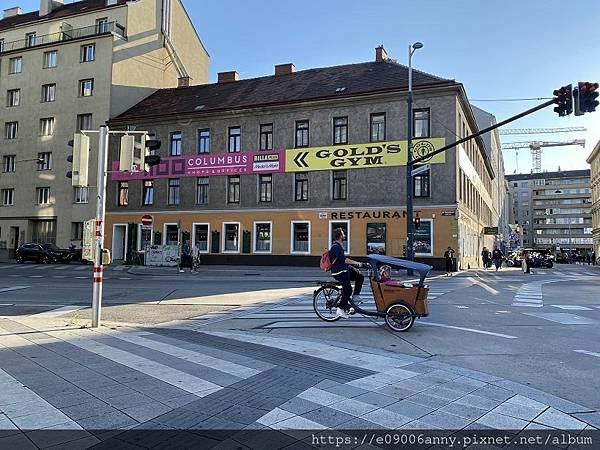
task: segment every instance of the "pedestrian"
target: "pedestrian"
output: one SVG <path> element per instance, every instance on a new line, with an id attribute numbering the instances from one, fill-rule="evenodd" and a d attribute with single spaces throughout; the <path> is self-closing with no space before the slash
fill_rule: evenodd
<path id="1" fill-rule="evenodd" d="M 189 244 L 189 240 L 186 240 L 182 248 L 181 256 L 180 261 L 180 268 L 179 272 L 182 273 L 184 272 L 183 267 L 190 266 L 191 268 L 190 260 L 191 262 L 191 248 Z"/>
<path id="2" fill-rule="evenodd" d="M 192 260 L 192 272 L 197 272 L 198 268 L 200 264 L 200 252 L 197 242 L 192 248 L 192 252 L 191 256 Z"/>
<path id="3" fill-rule="evenodd" d="M 449 246 L 448 245 L 447 249 L 444 254 L 446 271 L 446 276 L 452 276 L 452 272 L 454 271 L 454 259 L 455 251 Z"/>
<path id="4" fill-rule="evenodd" d="M 530 268 L 531 264 L 528 251 L 524 251 L 522 257 L 522 267 L 523 273 L 528 274 L 532 273 Z"/>
<path id="5" fill-rule="evenodd" d="M 592 254 L 592 264 L 595 265 L 597 264 L 596 255 L 595 251 L 593 251 Z"/>
<path id="6" fill-rule="evenodd" d="M 591 250 L 587 250 L 586 255 L 587 264 L 590 265 L 591 265 L 592 259 L 592 254 Z"/>
<path id="7" fill-rule="evenodd" d="M 484 246 L 482 253 L 481 253 L 483 265 L 484 265 L 485 270 L 487 270 L 489 266 L 490 262 L 490 253 L 486 246 L 485 248 Z"/>
<path id="8" fill-rule="evenodd" d="M 502 264 L 502 261 L 504 256 L 501 250 L 496 246 L 493 251 L 492 254 L 492 259 L 496 268 L 496 271 L 498 271 Z"/>

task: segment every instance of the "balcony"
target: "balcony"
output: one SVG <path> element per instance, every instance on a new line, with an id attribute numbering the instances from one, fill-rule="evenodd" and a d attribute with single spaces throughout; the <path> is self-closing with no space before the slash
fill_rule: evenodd
<path id="1" fill-rule="evenodd" d="M 95 36 L 110 34 L 114 34 L 126 39 L 126 31 L 123 26 L 116 22 L 106 22 L 87 27 L 71 29 L 64 29 L 59 32 L 51 34 L 38 36 L 29 36 L 24 39 L 5 43 L 0 48 L 0 53 L 9 52 L 24 49 L 34 48 L 40 46 L 58 43 Z M 62 28 L 66 28 L 64 23 Z"/>

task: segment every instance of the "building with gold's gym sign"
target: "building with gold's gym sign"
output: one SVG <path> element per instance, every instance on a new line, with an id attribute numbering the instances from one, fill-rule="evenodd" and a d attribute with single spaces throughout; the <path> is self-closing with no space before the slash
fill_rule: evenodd
<path id="1" fill-rule="evenodd" d="M 220 73 L 218 83 L 173 90 L 159 90 L 108 124 L 115 130 L 130 126 L 149 131 L 162 141 L 162 163 L 149 173 L 118 173 L 118 162 L 109 181 L 106 232 L 107 244 L 115 259 L 127 260 L 150 244 L 177 244 L 187 240 L 201 249 L 203 263 L 316 265 L 323 250 L 330 245 L 333 228 L 345 228 L 347 240 L 344 244 L 349 255 L 361 258 L 373 252 L 402 257 L 406 241 L 406 116 L 407 68 L 388 59 L 381 46 L 374 62 L 322 68 L 296 72 L 292 64 L 276 66 L 274 76 L 240 80 L 235 72 Z M 500 225 L 504 188 L 502 159 L 496 134 L 479 138 L 430 159 L 428 169 L 414 177 L 414 208 L 421 221 L 415 240 L 416 258 L 441 267 L 445 249 L 450 246 L 456 250 L 462 267 L 477 265 L 482 246 L 492 247 L 499 236 L 484 235 L 484 227 Z M 414 72 L 414 153 L 420 157 L 478 129 L 477 118 L 460 83 L 420 72 Z M 118 143 L 110 142 L 110 161 L 118 161 Z M 152 227 L 141 226 L 141 215 L 152 215 Z"/>

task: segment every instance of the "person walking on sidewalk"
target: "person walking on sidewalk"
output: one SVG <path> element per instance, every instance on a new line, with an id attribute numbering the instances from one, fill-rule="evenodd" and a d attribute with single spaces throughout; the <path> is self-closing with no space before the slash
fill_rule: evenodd
<path id="1" fill-rule="evenodd" d="M 337 227 L 333 232 L 333 237 L 334 241 L 329 251 L 329 256 L 331 263 L 331 273 L 334 279 L 342 284 L 342 290 L 340 302 L 336 312 L 336 317 L 347 318 L 350 310 L 350 298 L 352 294 L 352 301 L 359 304 L 361 300 L 360 295 L 364 278 L 364 276 L 353 266 L 362 267 L 362 263 L 358 262 L 346 257 L 343 248 L 343 241 L 345 237 L 343 230 Z M 352 290 L 351 281 L 355 281 L 354 290 Z"/>
<path id="2" fill-rule="evenodd" d="M 483 265 L 485 269 L 486 271 L 490 265 L 490 253 L 487 247 L 484 247 L 481 254 L 482 258 Z"/>
<path id="3" fill-rule="evenodd" d="M 524 251 L 522 257 L 522 267 L 523 273 L 527 274 L 531 274 L 531 263 L 528 251 Z"/>
<path id="4" fill-rule="evenodd" d="M 455 256 L 455 251 L 449 246 L 448 245 L 447 249 L 444 254 L 446 271 L 446 276 L 452 276 L 453 270 L 454 272 Z"/>
<path id="5" fill-rule="evenodd" d="M 187 266 L 192 267 L 191 262 L 191 250 L 189 242 L 189 240 L 186 240 L 182 247 L 179 272 L 182 273 L 184 272 L 183 267 Z"/>
<path id="6" fill-rule="evenodd" d="M 497 271 L 499 270 L 502 264 L 502 261 L 504 256 L 501 250 L 500 251 L 496 245 L 492 253 L 492 259 Z"/>

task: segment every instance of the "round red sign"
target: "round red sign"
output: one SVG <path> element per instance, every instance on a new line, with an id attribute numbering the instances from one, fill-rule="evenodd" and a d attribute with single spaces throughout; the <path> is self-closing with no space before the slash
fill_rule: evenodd
<path id="1" fill-rule="evenodd" d="M 146 227 L 148 227 L 152 226 L 153 222 L 153 217 L 150 215 L 143 215 L 141 219 L 141 224 Z"/>

